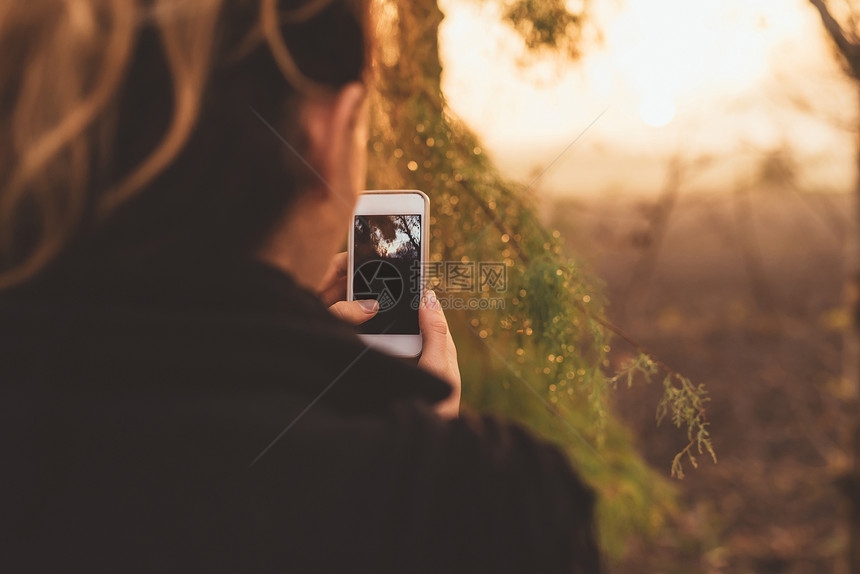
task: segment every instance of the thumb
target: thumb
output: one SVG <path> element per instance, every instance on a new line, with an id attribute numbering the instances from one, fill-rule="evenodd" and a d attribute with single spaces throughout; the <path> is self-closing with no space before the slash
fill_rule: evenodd
<path id="1" fill-rule="evenodd" d="M 450 396 L 436 405 L 436 409 L 439 414 L 448 417 L 454 417 L 458 416 L 461 391 L 461 383 L 456 348 L 452 337 L 442 308 L 433 291 L 428 291 L 425 300 L 425 305 L 419 309 L 419 323 L 422 334 L 423 349 L 418 366 L 446 381 L 451 385 L 452 389 Z"/>
<path id="2" fill-rule="evenodd" d="M 449 360 L 448 342 L 450 337 L 447 321 L 439 303 L 433 291 L 428 291 L 425 299 L 426 303 L 419 310 L 419 324 L 422 336 L 422 363 L 433 371 L 444 371 L 447 367 Z"/>
<path id="3" fill-rule="evenodd" d="M 334 304 L 329 307 L 330 312 L 347 322 L 356 325 L 363 323 L 377 314 L 379 307 L 378 301 L 371 299 L 366 300 L 346 301 L 340 301 Z"/>

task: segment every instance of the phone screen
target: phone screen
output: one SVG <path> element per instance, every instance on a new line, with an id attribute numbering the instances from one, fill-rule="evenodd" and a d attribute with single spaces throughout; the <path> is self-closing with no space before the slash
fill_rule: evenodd
<path id="1" fill-rule="evenodd" d="M 421 296 L 420 281 L 420 272 L 422 245 L 420 214 L 397 214 L 393 215 L 355 215 L 353 230 L 354 240 L 353 295 L 355 300 L 376 299 L 379 303 L 379 312 L 371 319 L 358 327 L 361 334 L 419 334 L 418 311 Z"/>

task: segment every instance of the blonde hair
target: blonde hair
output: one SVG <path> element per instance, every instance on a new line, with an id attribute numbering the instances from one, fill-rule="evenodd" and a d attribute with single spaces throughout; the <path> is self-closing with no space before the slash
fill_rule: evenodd
<path id="1" fill-rule="evenodd" d="M 0 3 L 0 213 L 0 290 L 31 278 L 61 253 L 85 220 L 102 221 L 146 187 L 175 159 L 190 137 L 199 115 L 204 88 L 213 68 L 218 26 L 223 24 L 224 0 L 155 0 L 146 3 L 135 0 L 27 0 Z M 145 25 L 157 30 L 172 82 L 173 107 L 169 125 L 158 143 L 123 179 L 94 194 L 91 171 L 111 159 L 103 155 L 114 137 L 117 101 L 141 31 Z M 281 24 L 306 20 L 320 13 L 335 0 L 310 0 L 289 13 L 279 12 L 277 0 L 228 0 L 233 9 L 238 3 L 255 12 L 255 21 L 236 50 L 235 59 L 264 42 L 284 77 L 298 92 L 306 96 L 327 88 L 304 75 L 296 64 L 281 31 Z"/>

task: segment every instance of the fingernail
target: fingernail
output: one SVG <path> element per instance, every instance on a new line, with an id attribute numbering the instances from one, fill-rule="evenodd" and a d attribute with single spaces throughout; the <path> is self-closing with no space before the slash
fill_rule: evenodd
<path id="1" fill-rule="evenodd" d="M 427 308 L 434 310 L 439 310 L 440 308 L 438 300 L 436 295 L 434 291 L 428 291 L 426 296 L 427 298 Z"/>
<path id="2" fill-rule="evenodd" d="M 362 308 L 365 312 L 369 313 L 376 312 L 378 309 L 379 305 L 378 301 L 374 299 L 368 300 L 359 300 L 358 303 Z"/>

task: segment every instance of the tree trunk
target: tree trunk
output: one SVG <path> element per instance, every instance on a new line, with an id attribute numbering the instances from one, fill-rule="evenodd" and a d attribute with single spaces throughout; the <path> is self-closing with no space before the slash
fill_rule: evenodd
<path id="1" fill-rule="evenodd" d="M 385 76 L 382 82 L 388 99 L 398 105 L 403 105 L 412 98 L 429 99 L 429 103 L 441 110 L 441 73 L 442 69 L 438 47 L 438 34 L 443 15 L 438 6 L 437 0 L 411 0 L 406 10 L 401 3 L 396 3 L 398 16 L 396 31 L 397 35 L 396 44 L 399 56 L 395 67 L 382 69 Z"/>
<path id="2" fill-rule="evenodd" d="M 836 479 L 848 502 L 844 515 L 847 521 L 847 549 L 844 562 L 837 568 L 838 573 L 860 574 L 860 419 L 856 415 L 860 401 L 860 130 L 858 130 L 857 149 L 857 176 L 854 198 L 854 216 L 858 226 L 848 239 L 844 256 L 844 281 L 843 294 L 845 306 L 851 311 L 852 327 L 845 329 L 843 340 L 843 357 L 840 392 L 847 415 L 842 442 L 848 459 L 844 472 Z M 858 90 L 858 104 L 860 104 L 860 78 L 856 78 Z"/>
<path id="3" fill-rule="evenodd" d="M 849 460 L 846 471 L 838 480 L 849 502 L 848 509 L 847 569 L 852 574 L 860 574 L 860 423 L 857 416 L 860 392 L 860 132 L 858 132 L 857 151 L 857 181 L 855 191 L 855 220 L 859 228 L 850 235 L 845 255 L 845 267 L 844 300 L 853 317 L 853 329 L 846 329 L 843 341 L 842 394 L 848 417 L 846 436 L 842 438 Z M 845 71 L 855 81 L 855 85 L 860 90 L 860 45 L 856 44 L 857 30 L 851 30 L 847 33 L 831 12 L 826 0 L 809 0 L 819 14 L 824 28 L 842 57 Z M 857 122 L 860 126 L 860 117 Z"/>
<path id="4" fill-rule="evenodd" d="M 846 278 L 844 296 L 853 316 L 853 329 L 847 329 L 843 342 L 843 366 L 842 383 L 850 415 L 857 413 L 860 394 L 860 130 L 858 130 L 857 153 L 857 182 L 855 192 L 855 220 L 858 224 L 858 228 L 849 238 L 846 255 Z M 849 471 L 842 483 L 850 503 L 848 550 L 848 569 L 851 574 L 860 574 L 860 420 L 855 416 L 849 416 L 847 421 L 855 426 L 850 431 L 847 451 L 852 455 Z M 860 91 L 858 91 L 858 103 L 860 103 Z"/>

